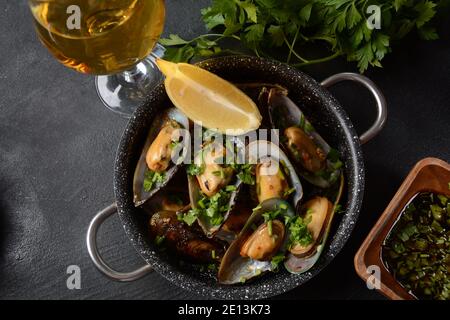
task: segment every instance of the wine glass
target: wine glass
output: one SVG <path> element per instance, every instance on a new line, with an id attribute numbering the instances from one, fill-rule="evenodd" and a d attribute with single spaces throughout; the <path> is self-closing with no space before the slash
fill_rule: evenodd
<path id="1" fill-rule="evenodd" d="M 164 48 L 157 43 L 163 29 L 165 17 L 165 11 L 164 0 L 28 0 L 33 15 L 36 29 L 41 41 L 61 63 L 81 73 L 97 75 L 95 82 L 98 94 L 103 103 L 111 110 L 129 118 L 133 112 L 144 100 L 149 91 L 162 80 L 162 76 L 155 63 L 155 58 L 164 56 Z"/>

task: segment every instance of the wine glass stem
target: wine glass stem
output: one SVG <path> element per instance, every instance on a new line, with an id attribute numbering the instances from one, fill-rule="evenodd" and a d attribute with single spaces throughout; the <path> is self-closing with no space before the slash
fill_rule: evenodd
<path id="1" fill-rule="evenodd" d="M 148 74 L 150 72 L 158 72 L 158 70 L 148 70 L 147 65 L 141 62 L 140 62 L 131 69 L 123 72 L 119 74 L 117 74 L 117 76 L 120 82 L 125 82 L 125 83 L 137 85 L 139 88 L 143 89 L 147 87 L 149 83 L 149 79 Z"/>
<path id="2" fill-rule="evenodd" d="M 163 77 L 154 60 L 164 55 L 164 47 L 158 44 L 150 55 L 129 70 L 114 75 L 104 76 L 97 76 L 96 83 L 97 92 L 101 100 L 106 107 L 115 112 L 120 114 L 125 117 L 130 117 L 136 108 L 144 103 L 149 93 L 162 81 Z"/>

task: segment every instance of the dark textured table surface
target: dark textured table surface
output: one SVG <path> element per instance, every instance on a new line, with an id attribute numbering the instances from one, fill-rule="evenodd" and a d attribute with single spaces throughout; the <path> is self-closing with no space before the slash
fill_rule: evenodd
<path id="1" fill-rule="evenodd" d="M 116 147 L 127 121 L 104 108 L 96 95 L 93 77 L 78 74 L 58 64 L 40 44 L 34 32 L 26 1 L 2 1 L 0 12 L 0 279 L 0 298 L 67 299 L 95 298 L 106 299 L 195 299 L 202 298 L 183 291 L 155 273 L 133 283 L 115 283 L 105 278 L 95 269 L 88 256 L 85 244 L 85 236 L 88 224 L 96 211 L 113 202 L 113 167 Z M 364 204 L 357 225 L 347 245 L 331 264 L 312 281 L 280 297 L 296 299 L 321 298 L 362 299 L 381 299 L 380 294 L 368 290 L 353 269 L 353 256 L 366 235 L 393 195 L 412 166 L 420 159 L 431 155 L 450 161 L 450 27 L 448 21 L 441 26 L 441 40 L 434 42 L 406 41 L 383 61 L 384 67 L 367 73 L 383 90 L 389 105 L 389 117 L 386 127 L 380 135 L 363 147 L 365 159 L 367 180 Z M 100 248 L 106 260 L 119 270 L 129 270 L 140 265 L 142 261 L 128 242 L 118 218 L 114 217 L 105 224 L 100 233 Z M 168 0 L 166 33 L 174 32 L 189 37 L 204 32 L 198 10 L 209 1 L 187 0 Z M 345 83 L 331 89 L 346 108 L 360 132 L 369 126 L 374 115 L 372 98 L 360 87 Z M 335 72 L 354 71 L 354 66 L 338 60 L 305 70 L 319 81 Z M 66 270 L 69 265 L 78 265 L 81 269 L 81 290 L 68 290 L 66 286 Z"/>

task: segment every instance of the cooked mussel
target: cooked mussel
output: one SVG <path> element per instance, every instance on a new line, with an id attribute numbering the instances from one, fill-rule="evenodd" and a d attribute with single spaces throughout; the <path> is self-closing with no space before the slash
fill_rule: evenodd
<path id="1" fill-rule="evenodd" d="M 210 143 L 206 145 L 206 146 L 198 156 L 195 161 L 197 165 L 203 167 L 203 171 L 196 176 L 200 189 L 206 196 L 211 197 L 213 196 L 229 183 L 233 177 L 234 171 L 232 167 L 226 166 L 223 165 L 226 154 L 226 149 L 222 144 Z"/>
<path id="2" fill-rule="evenodd" d="M 279 250 L 285 238 L 285 227 L 283 223 L 278 220 L 273 220 L 270 225 L 268 221 L 260 225 L 249 237 L 241 247 L 240 254 L 243 258 L 248 257 L 254 260 L 267 261 L 271 259 Z"/>
<path id="3" fill-rule="evenodd" d="M 150 220 L 150 231 L 152 235 L 157 241 L 159 245 L 163 244 L 168 248 L 184 258 L 197 263 L 208 263 L 219 262 L 223 255 L 224 251 L 223 245 L 217 241 L 205 237 L 201 232 L 197 232 L 178 219 L 177 213 L 173 211 L 161 211 L 154 214 Z"/>
<path id="4" fill-rule="evenodd" d="M 323 188 L 327 188 L 339 181 L 342 163 L 339 159 L 339 155 L 337 151 L 331 148 L 325 140 L 318 133 L 300 109 L 287 95 L 287 91 L 276 88 L 272 88 L 269 93 L 268 100 L 269 115 L 272 128 L 279 128 L 280 142 L 287 151 L 289 156 L 295 163 L 299 174 L 309 182 L 314 185 Z"/>
<path id="5" fill-rule="evenodd" d="M 146 159 L 147 167 L 151 170 L 160 173 L 166 171 L 171 161 L 172 149 L 172 144 L 179 141 L 179 136 L 177 136 L 177 131 L 182 127 L 179 123 L 174 120 L 167 120 L 163 125 L 161 129 L 156 137 L 151 144 L 146 154 Z"/>
<path id="6" fill-rule="evenodd" d="M 307 227 L 311 236 L 311 242 L 307 245 L 299 243 L 293 244 L 289 251 L 297 257 L 302 257 L 310 255 L 311 253 L 316 247 L 325 230 L 332 213 L 333 205 L 326 197 L 317 196 L 311 199 L 304 204 L 301 214 L 304 220 L 308 221 Z"/>
<path id="7" fill-rule="evenodd" d="M 311 173 L 316 174 L 320 171 L 325 169 L 326 163 L 326 156 L 325 152 L 322 148 L 315 144 L 313 140 L 306 134 L 304 130 L 298 127 L 291 126 L 284 130 L 284 135 L 287 140 L 287 146 L 289 151 L 295 158 L 298 163 L 306 170 Z"/>
<path id="8" fill-rule="evenodd" d="M 135 206 L 140 206 L 159 191 L 163 187 L 165 186 L 178 170 L 183 159 L 179 154 L 184 152 L 183 131 L 179 129 L 189 129 L 189 121 L 185 115 L 175 108 L 169 108 L 159 115 L 155 117 L 137 165 L 134 176 L 133 185 L 133 191 L 134 195 L 133 199 Z M 177 158 L 177 164 L 171 160 Z M 178 157 L 172 157 L 175 153 Z"/>
<path id="9" fill-rule="evenodd" d="M 342 194 L 344 183 L 344 179 L 342 174 L 338 183 L 331 194 L 329 191 L 327 197 L 323 196 L 315 196 L 304 204 L 300 212 L 300 216 L 306 224 L 310 237 L 309 243 L 290 243 L 289 254 L 284 263 L 285 267 L 289 272 L 297 274 L 306 272 L 317 262 L 323 250 L 329 234 L 334 215 Z"/>
<path id="10" fill-rule="evenodd" d="M 273 262 L 274 257 L 280 255 L 284 255 L 289 237 L 289 233 L 284 224 L 285 219 L 296 215 L 289 203 L 281 199 L 273 198 L 265 201 L 256 208 L 248 220 L 246 224 L 236 239 L 230 246 L 223 257 L 218 274 L 218 279 L 221 284 L 233 284 L 246 281 L 263 273 L 269 271 L 273 270 L 277 267 Z"/>
<path id="11" fill-rule="evenodd" d="M 207 142 L 195 157 L 193 165 L 197 168 L 193 174 L 188 174 L 188 183 L 190 200 L 192 208 L 188 215 L 195 216 L 196 220 L 208 237 L 212 237 L 229 217 L 235 206 L 242 182 L 237 176 L 235 171 L 230 165 L 226 163 L 227 148 L 220 143 L 212 142 Z"/>
<path id="12" fill-rule="evenodd" d="M 256 165 L 255 176 L 256 174 L 256 195 L 259 203 L 272 198 L 286 199 L 290 198 L 293 207 L 297 209 L 303 196 L 303 188 L 294 168 L 286 155 L 280 148 L 270 141 L 262 140 L 258 140 L 248 144 L 247 149 L 248 162 Z"/>

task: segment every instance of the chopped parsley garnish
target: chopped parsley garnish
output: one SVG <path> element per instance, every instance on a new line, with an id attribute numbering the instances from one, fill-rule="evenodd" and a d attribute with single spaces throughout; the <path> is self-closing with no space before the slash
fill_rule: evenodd
<path id="1" fill-rule="evenodd" d="M 186 168 L 187 173 L 192 176 L 196 176 L 200 175 L 204 172 L 205 168 L 205 164 L 200 165 L 194 164 L 189 164 Z"/>
<path id="2" fill-rule="evenodd" d="M 264 222 L 267 223 L 268 231 L 269 235 L 272 236 L 272 221 L 276 219 L 286 215 L 287 208 L 286 204 L 282 203 L 277 209 L 269 211 L 262 213 L 262 217 L 264 218 Z"/>
<path id="3" fill-rule="evenodd" d="M 148 169 L 145 173 L 144 181 L 143 183 L 143 187 L 145 192 L 150 192 L 154 187 L 156 185 L 163 183 L 165 178 L 165 172 L 160 173 L 149 170 Z"/>
<path id="4" fill-rule="evenodd" d="M 288 196 L 296 191 L 294 187 L 291 188 L 283 192 L 283 196 L 285 197 L 289 197 Z"/>
<path id="5" fill-rule="evenodd" d="M 285 256 L 284 253 L 278 253 L 278 254 L 274 256 L 271 260 L 272 271 L 273 270 L 278 270 L 280 264 L 285 260 Z"/>
<path id="6" fill-rule="evenodd" d="M 187 212 L 188 213 L 182 214 L 182 213 L 178 215 L 178 219 L 184 222 L 188 225 L 190 226 L 196 221 L 199 214 L 199 210 L 195 209 L 192 209 Z"/>
<path id="7" fill-rule="evenodd" d="M 274 220 L 280 217 L 285 215 L 286 213 L 287 208 L 285 204 L 280 204 L 280 205 L 277 209 L 264 212 L 263 214 L 262 212 L 262 217 L 264 218 L 264 222 L 269 222 Z"/>
<path id="8" fill-rule="evenodd" d="M 343 166 L 343 162 L 340 160 L 340 156 L 338 151 L 335 149 L 331 148 L 327 155 L 327 159 L 331 162 L 331 165 L 334 170 L 338 170 L 339 169 Z"/>
<path id="9" fill-rule="evenodd" d="M 340 214 L 344 212 L 341 204 L 337 204 L 335 207 L 334 211 L 336 214 Z"/>
<path id="10" fill-rule="evenodd" d="M 221 190 L 213 196 L 209 198 L 204 194 L 197 203 L 197 207 L 190 210 L 186 213 L 180 215 L 180 219 L 186 223 L 190 226 L 200 217 L 208 223 L 209 225 L 216 226 L 220 225 L 223 222 L 225 213 L 229 211 L 229 203 L 232 193 L 236 189 L 230 188 L 226 188 Z"/>
<path id="11" fill-rule="evenodd" d="M 337 161 L 336 162 L 332 164 L 333 169 L 338 170 L 336 169 L 340 169 L 343 165 L 343 162 L 339 160 Z"/>
<path id="12" fill-rule="evenodd" d="M 312 124 L 306 121 L 304 125 L 304 130 L 306 134 L 309 134 L 315 131 L 314 127 L 311 125 Z"/>
<path id="13" fill-rule="evenodd" d="M 331 161 L 332 162 L 334 162 L 339 161 L 340 157 L 339 153 L 336 149 L 332 148 L 331 148 L 327 155 L 327 159 Z"/>
<path id="14" fill-rule="evenodd" d="M 251 210 L 253 211 L 251 212 L 254 212 L 259 210 L 263 207 L 260 205 L 259 205 Z"/>
<path id="15" fill-rule="evenodd" d="M 304 131 L 305 123 L 305 118 L 303 114 L 301 114 L 299 124 L 299 128 L 303 129 Z"/>
<path id="16" fill-rule="evenodd" d="M 311 217 L 307 215 L 307 217 L 303 218 L 299 216 L 292 217 L 287 221 L 287 225 L 289 229 L 290 233 L 290 239 L 289 237 L 288 247 L 290 248 L 295 245 L 298 244 L 302 246 L 307 246 L 313 242 L 312 233 L 308 230 L 307 225 L 311 222 Z"/>
<path id="17" fill-rule="evenodd" d="M 158 246 L 162 245 L 163 241 L 164 243 L 165 237 L 163 236 L 156 236 L 155 240 L 155 244 Z"/>
<path id="18" fill-rule="evenodd" d="M 281 173 L 285 175 L 282 177 L 284 180 L 285 176 L 290 176 L 290 171 L 286 164 L 286 162 L 284 160 L 280 159 L 279 164 L 280 162 Z"/>
<path id="19" fill-rule="evenodd" d="M 216 264 L 211 263 L 211 265 L 210 263 L 207 267 L 208 270 L 212 271 L 216 271 L 217 269 L 217 268 Z"/>
<path id="20" fill-rule="evenodd" d="M 245 184 L 249 185 L 253 185 L 255 184 L 255 180 L 254 165 L 250 164 L 233 164 L 229 165 L 237 172 L 237 177 Z"/>

